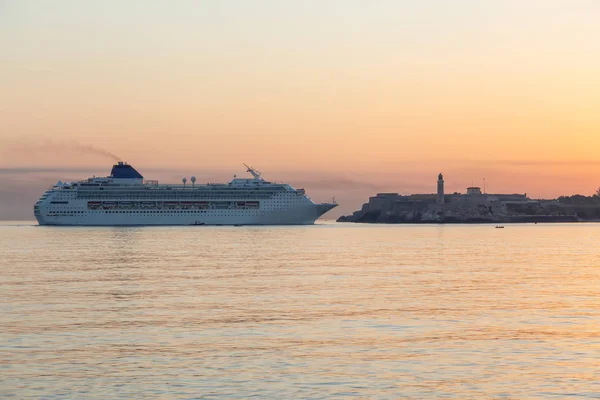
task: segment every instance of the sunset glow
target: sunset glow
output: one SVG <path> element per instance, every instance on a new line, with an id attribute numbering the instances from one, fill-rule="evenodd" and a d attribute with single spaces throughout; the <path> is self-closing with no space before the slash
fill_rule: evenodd
<path id="1" fill-rule="evenodd" d="M 181 173 L 197 175 L 199 180 L 220 179 L 242 171 L 241 162 L 252 163 L 269 177 L 315 188 L 316 197 L 338 196 L 340 214 L 356 208 L 379 190 L 402 192 L 434 192 L 437 173 L 444 172 L 449 191 L 461 191 L 474 180 L 481 185 L 484 176 L 492 192 L 526 192 L 535 198 L 577 193 L 591 195 L 600 184 L 600 23 L 600 3 L 593 1 L 427 1 L 306 1 L 140 2 L 12 1 L 0 3 L 0 60 L 3 69 L 0 87 L 0 180 L 20 191 L 13 168 L 85 168 L 108 172 L 112 159 L 73 148 L 74 144 L 104 149 L 162 179 L 177 179 Z M 86 174 L 27 174 L 19 178 L 49 184 L 63 178 L 83 178 Z M 9 205 L 0 202 L 1 217 L 8 217 Z"/>

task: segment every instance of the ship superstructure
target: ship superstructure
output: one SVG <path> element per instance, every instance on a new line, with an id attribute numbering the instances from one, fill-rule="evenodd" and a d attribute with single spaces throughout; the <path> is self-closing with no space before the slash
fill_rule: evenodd
<path id="1" fill-rule="evenodd" d="M 160 184 L 156 181 L 144 180 L 143 176 L 130 165 L 121 161 L 113 166 L 109 177 L 95 177 L 75 182 L 59 182 L 43 194 L 34 206 L 34 213 L 39 225 L 115 226 L 120 225 L 258 225 L 313 224 L 318 217 L 338 205 L 334 203 L 315 204 L 305 193 L 304 189 L 296 189 L 286 183 L 275 183 L 264 180 L 258 170 L 245 166 L 253 178 L 235 178 L 228 183 L 218 184 L 197 184 L 193 176 L 190 183 L 184 178 L 182 184 Z"/>

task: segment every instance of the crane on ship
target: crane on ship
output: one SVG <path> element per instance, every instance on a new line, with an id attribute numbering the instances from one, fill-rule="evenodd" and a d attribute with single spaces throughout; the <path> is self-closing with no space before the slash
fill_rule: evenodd
<path id="1" fill-rule="evenodd" d="M 257 180 L 263 180 L 261 176 L 261 172 L 249 166 L 244 163 L 243 165 L 247 168 L 247 172 L 248 172 Z"/>

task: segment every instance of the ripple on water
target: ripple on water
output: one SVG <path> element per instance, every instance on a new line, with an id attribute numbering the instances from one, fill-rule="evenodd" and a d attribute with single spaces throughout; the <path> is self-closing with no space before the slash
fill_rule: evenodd
<path id="1" fill-rule="evenodd" d="M 17 398 L 346 398 L 531 398 L 600 397 L 600 335 L 599 310 L 600 224 L 566 224 L 510 225 L 500 233 L 489 226 L 364 226 L 331 224 L 311 227 L 176 228 L 102 228 L 68 229 L 10 225 L 0 226 L 0 352 L 0 393 Z"/>

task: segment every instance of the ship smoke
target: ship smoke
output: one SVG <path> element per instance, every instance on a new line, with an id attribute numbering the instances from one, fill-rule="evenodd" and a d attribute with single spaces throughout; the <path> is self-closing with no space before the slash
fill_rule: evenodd
<path id="1" fill-rule="evenodd" d="M 72 153 L 81 153 L 109 158 L 114 161 L 121 161 L 122 159 L 115 154 L 106 150 L 93 145 L 84 145 L 71 140 L 59 140 L 47 139 L 40 142 L 42 143 L 32 143 L 29 141 L 25 142 L 21 141 L 8 146 L 7 151 L 25 153 L 29 154 L 34 153 L 63 153 L 67 152 Z"/>
<path id="2" fill-rule="evenodd" d="M 95 146 L 89 145 L 71 144 L 74 150 L 77 150 L 85 153 L 98 155 L 108 157 L 115 161 L 121 161 L 122 159 L 113 153 Z"/>

